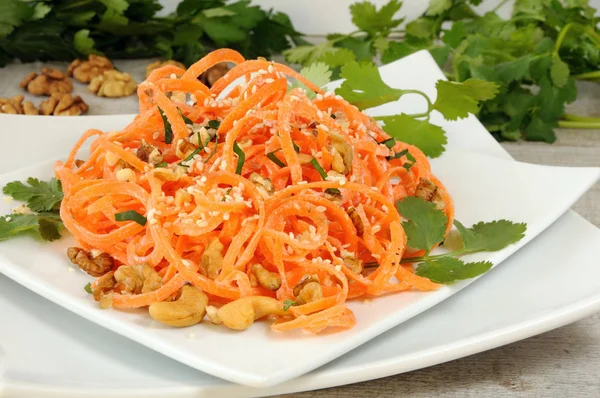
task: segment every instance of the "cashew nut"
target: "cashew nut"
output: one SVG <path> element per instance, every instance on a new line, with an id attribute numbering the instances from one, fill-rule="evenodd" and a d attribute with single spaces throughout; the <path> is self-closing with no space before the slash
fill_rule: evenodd
<path id="1" fill-rule="evenodd" d="M 281 278 L 277 273 L 266 270 L 262 265 L 258 264 L 254 264 L 251 269 L 257 280 L 259 284 L 267 289 L 274 291 L 279 289 L 281 285 Z"/>
<path id="2" fill-rule="evenodd" d="M 286 314 L 283 310 L 282 304 L 274 298 L 262 296 L 250 296 L 238 299 L 223 306 L 217 311 L 218 318 L 228 328 L 236 330 L 244 330 L 250 327 L 256 320 L 268 315 L 278 315 L 282 316 Z"/>
<path id="3" fill-rule="evenodd" d="M 204 317 L 206 313 L 206 307 L 208 303 L 208 296 L 196 287 L 187 285 L 182 288 L 181 294 L 178 300 L 170 302 L 159 302 L 151 304 L 149 308 L 150 316 L 157 321 L 170 326 L 177 327 L 186 327 L 194 325 L 200 322 Z"/>

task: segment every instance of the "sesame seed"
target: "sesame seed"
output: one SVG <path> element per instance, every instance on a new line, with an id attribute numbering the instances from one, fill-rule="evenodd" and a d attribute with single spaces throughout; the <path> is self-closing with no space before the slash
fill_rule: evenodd
<path id="1" fill-rule="evenodd" d="M 205 183 L 206 183 L 207 179 L 207 178 L 206 176 L 202 176 L 200 179 L 200 182 Z"/>
<path id="2" fill-rule="evenodd" d="M 225 220 L 229 220 L 230 216 L 230 213 L 227 212 L 223 214 L 223 219 Z"/>
<path id="3" fill-rule="evenodd" d="M 325 206 L 317 206 L 316 209 L 319 212 L 325 212 L 327 210 Z"/>
<path id="4" fill-rule="evenodd" d="M 320 128 L 326 132 L 329 132 L 329 128 L 326 126 L 322 124 L 318 126 L 320 127 Z"/>
<path id="5" fill-rule="evenodd" d="M 288 234 L 290 239 L 294 239 L 295 237 L 294 233 L 293 232 L 289 232 L 289 234 Z"/>
<path id="6" fill-rule="evenodd" d="M 320 101 L 323 100 L 323 95 L 321 94 L 317 94 L 316 97 L 316 99 Z"/>
<path id="7" fill-rule="evenodd" d="M 336 271 L 340 272 L 342 270 L 342 266 L 340 265 L 336 265 L 335 267 Z"/>
<path id="8" fill-rule="evenodd" d="M 376 187 L 375 186 L 371 187 L 372 190 L 376 191 L 380 190 Z"/>
<path id="9" fill-rule="evenodd" d="M 182 259 L 182 263 L 187 267 L 190 267 L 192 265 L 190 261 L 185 259 Z"/>
<path id="10" fill-rule="evenodd" d="M 153 225 L 158 223 L 158 220 L 154 219 L 152 219 L 148 221 L 149 223 L 149 224 Z"/>
<path id="11" fill-rule="evenodd" d="M 153 139 L 156 140 L 160 137 L 160 133 L 159 132 L 155 132 L 153 135 Z"/>
<path id="12" fill-rule="evenodd" d="M 380 257 L 380 255 L 378 254 L 372 254 L 372 257 L 376 259 L 379 259 Z"/>
<path id="13" fill-rule="evenodd" d="M 254 94 L 255 94 L 257 90 L 257 86 L 253 86 L 251 90 L 251 93 Z"/>
<path id="14" fill-rule="evenodd" d="M 300 181 L 299 180 L 298 185 L 300 185 L 307 184 L 308 182 L 304 180 Z"/>
<path id="15" fill-rule="evenodd" d="M 342 186 L 346 184 L 347 180 L 345 179 L 340 179 L 339 181 L 339 185 Z"/>
<path id="16" fill-rule="evenodd" d="M 265 83 L 270 84 L 274 82 L 275 80 L 271 78 L 267 78 L 266 80 L 265 78 Z"/>
<path id="17" fill-rule="evenodd" d="M 296 210 L 300 210 L 300 207 L 298 203 L 294 203 L 293 206 Z"/>
<path id="18" fill-rule="evenodd" d="M 388 213 L 388 211 L 389 211 L 387 206 L 385 205 L 382 206 L 382 211 L 386 213 Z"/>
<path id="19" fill-rule="evenodd" d="M 337 100 L 343 100 L 343 97 L 339 95 L 336 95 L 335 98 Z"/>
<path id="20" fill-rule="evenodd" d="M 205 220 L 197 220 L 196 223 L 197 226 L 202 227 L 206 227 L 208 224 L 209 223 Z"/>
<path id="21" fill-rule="evenodd" d="M 372 228 L 372 232 L 375 233 L 379 232 L 381 230 L 381 226 L 380 225 L 376 225 Z"/>
<path id="22" fill-rule="evenodd" d="M 334 93 L 330 91 L 328 91 L 324 94 L 324 98 L 328 98 L 334 96 Z"/>
<path id="23" fill-rule="evenodd" d="M 273 73 L 274 69 L 272 64 L 270 65 L 269 66 L 267 70 L 269 73 Z"/>
<path id="24" fill-rule="evenodd" d="M 323 112 L 320 110 L 317 111 L 317 115 L 321 120 L 323 117 Z"/>

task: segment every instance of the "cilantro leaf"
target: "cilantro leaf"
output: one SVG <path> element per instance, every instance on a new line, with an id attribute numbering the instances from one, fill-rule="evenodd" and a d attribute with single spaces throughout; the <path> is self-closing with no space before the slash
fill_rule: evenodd
<path id="1" fill-rule="evenodd" d="M 476 224 L 471 228 L 467 228 L 455 219 L 454 224 L 460 232 L 463 243 L 463 250 L 467 252 L 488 251 L 497 251 L 502 249 L 509 245 L 517 242 L 523 238 L 526 230 L 526 223 L 516 223 L 506 220 L 498 220 L 490 222 L 480 222 Z"/>
<path id="2" fill-rule="evenodd" d="M 4 241 L 22 233 L 31 232 L 39 236 L 46 241 L 52 241 L 60 238 L 59 227 L 62 223 L 60 219 L 56 214 L 48 213 L 41 213 L 39 214 L 32 213 L 28 214 L 13 214 L 0 217 L 0 241 Z"/>
<path id="3" fill-rule="evenodd" d="M 81 29 L 74 35 L 73 39 L 73 43 L 76 49 L 79 53 L 83 55 L 87 55 L 91 54 L 94 48 L 95 42 L 92 38 L 89 37 L 90 33 L 90 29 Z"/>
<path id="4" fill-rule="evenodd" d="M 307 79 L 312 82 L 318 87 L 322 87 L 329 83 L 332 75 L 332 73 L 327 64 L 322 62 L 318 62 L 306 67 L 301 69 L 300 74 Z M 291 88 L 299 87 L 305 89 L 307 93 L 308 98 L 314 98 L 316 94 L 311 90 L 306 87 L 303 83 L 298 81 L 293 84 Z"/>
<path id="5" fill-rule="evenodd" d="M 445 233 L 447 218 L 443 212 L 436 208 L 435 204 L 416 197 L 410 196 L 396 202 L 398 211 L 407 221 L 403 222 L 402 225 L 407 236 L 407 245 L 413 248 L 429 251 L 434 245 L 442 241 Z"/>
<path id="6" fill-rule="evenodd" d="M 383 129 L 390 135 L 398 140 L 415 146 L 422 150 L 428 156 L 434 158 L 440 156 L 445 150 L 444 145 L 447 145 L 447 139 L 443 129 L 424 120 L 419 120 L 405 114 L 399 114 L 401 115 L 381 117 L 378 119 L 384 122 Z"/>
<path id="7" fill-rule="evenodd" d="M 315 46 L 309 45 L 301 45 L 283 52 L 287 62 L 299 64 L 306 66 L 314 63 L 324 58 L 327 54 L 336 52 L 331 43 L 327 42 Z"/>
<path id="8" fill-rule="evenodd" d="M 467 117 L 469 113 L 477 114 L 478 110 L 479 101 L 491 100 L 498 92 L 498 85 L 494 83 L 477 79 L 469 79 L 461 83 L 440 80 L 436 83 L 437 93 L 437 98 L 433 106 L 433 108 L 439 111 L 447 120 L 454 120 Z"/>
<path id="9" fill-rule="evenodd" d="M 322 62 L 326 64 L 331 68 L 335 68 L 340 67 L 348 63 L 356 60 L 356 54 L 349 49 L 345 48 L 339 48 L 335 47 L 332 51 L 326 53 L 319 58 L 319 62 Z"/>
<path id="10" fill-rule="evenodd" d="M 480 275 L 491 269 L 493 265 L 491 262 L 477 262 L 465 263 L 457 258 L 449 257 L 443 257 L 436 259 L 429 259 L 419 265 L 414 273 L 420 276 L 425 277 L 436 283 L 449 284 L 453 283 L 459 280 L 469 279 Z"/>
<path id="11" fill-rule="evenodd" d="M 404 19 L 394 19 L 394 15 L 402 7 L 402 2 L 395 0 L 391 0 L 378 10 L 371 2 L 366 1 L 355 3 L 350 6 L 350 10 L 352 17 L 352 22 L 360 29 L 375 37 L 379 32 L 386 37 L 390 30 L 398 26 Z"/>
<path id="12" fill-rule="evenodd" d="M 91 288 L 91 283 L 87 283 L 84 288 L 85 291 L 90 294 L 93 294 L 93 292 Z"/>
<path id="13" fill-rule="evenodd" d="M 431 0 L 427 9 L 426 14 L 426 15 L 430 16 L 434 16 L 439 15 L 448 10 L 452 5 L 452 0 Z"/>
<path id="14" fill-rule="evenodd" d="M 13 31 L 14 28 L 19 26 L 33 15 L 33 9 L 23 2 L 19 0 L 2 0 L 0 3 L 0 38 L 9 34 Z"/>
<path id="15" fill-rule="evenodd" d="M 245 154 L 243 150 L 241 149 L 236 141 L 234 141 L 233 150 L 236 155 L 237 155 L 238 159 L 235 173 L 239 175 L 241 175 L 241 174 L 245 160 Z"/>
<path id="16" fill-rule="evenodd" d="M 568 80 L 570 73 L 569 66 L 557 56 L 552 57 L 552 64 L 550 72 L 552 81 L 556 87 L 560 88 L 565 86 Z"/>
<path id="17" fill-rule="evenodd" d="M 3 189 L 3 193 L 12 197 L 17 200 L 24 201 L 30 209 L 37 212 L 44 211 L 49 211 L 57 207 L 63 198 L 63 194 L 60 183 L 56 178 L 52 178 L 48 181 L 41 181 L 37 178 L 29 177 L 25 183 L 18 181 L 11 182 L 5 185 Z"/>
<path id="18" fill-rule="evenodd" d="M 168 119 L 163 110 L 159 107 L 158 108 L 159 112 L 162 120 L 163 122 L 165 134 L 165 143 L 170 144 L 172 143 L 173 137 L 173 133 L 171 124 Z"/>
<path id="19" fill-rule="evenodd" d="M 403 94 L 403 90 L 395 89 L 384 83 L 377 68 L 374 64 L 360 64 L 357 62 L 350 62 L 342 67 L 341 72 L 341 77 L 346 79 L 336 91 L 336 92 L 361 110 L 374 107 L 389 102 L 397 100 Z"/>

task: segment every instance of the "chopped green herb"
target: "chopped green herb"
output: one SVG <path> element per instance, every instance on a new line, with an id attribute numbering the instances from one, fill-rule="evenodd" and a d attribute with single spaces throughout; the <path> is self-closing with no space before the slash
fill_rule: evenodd
<path id="1" fill-rule="evenodd" d="M 238 159 L 235 173 L 239 175 L 241 175 L 242 170 L 245 160 L 245 154 L 241 148 L 239 146 L 237 142 L 234 142 L 233 149 L 234 153 L 238 156 Z"/>
<path id="2" fill-rule="evenodd" d="M 155 166 L 155 168 L 161 168 L 168 167 L 168 163 L 165 161 L 164 161 L 157 163 Z"/>
<path id="3" fill-rule="evenodd" d="M 277 165 L 282 168 L 287 166 L 276 156 L 275 157 L 275 153 L 281 150 L 281 148 L 274 151 L 267 153 L 267 158 Z"/>
<path id="4" fill-rule="evenodd" d="M 386 160 L 390 160 L 397 159 L 405 155 L 409 156 L 407 155 L 409 154 L 407 149 L 403 150 L 394 154 L 395 155 L 386 157 Z"/>
<path id="5" fill-rule="evenodd" d="M 289 300 L 285 300 L 283 303 L 283 310 L 286 311 L 292 306 L 297 306 L 299 305 L 297 301 Z"/>
<path id="6" fill-rule="evenodd" d="M 195 123 L 192 120 L 187 117 L 182 113 L 181 109 L 178 108 L 178 110 L 183 119 L 185 123 L 185 124 L 189 125 L 193 125 Z"/>
<path id="7" fill-rule="evenodd" d="M 226 192 L 221 201 L 224 202 L 225 202 L 225 199 L 227 195 L 229 195 L 232 189 L 233 188 L 229 188 Z"/>
<path id="8" fill-rule="evenodd" d="M 147 221 L 146 217 L 143 216 L 137 212 L 133 210 L 129 210 L 124 212 L 118 213 L 115 214 L 115 220 L 118 221 L 133 221 L 137 223 L 142 226 L 146 225 Z"/>
<path id="9" fill-rule="evenodd" d="M 331 114 L 330 117 L 334 119 L 336 119 L 337 118 L 335 114 Z"/>
<path id="10" fill-rule="evenodd" d="M 382 144 L 386 146 L 390 149 L 391 149 L 395 146 L 396 142 L 396 141 L 393 137 L 388 139 L 387 139 L 383 141 L 377 143 L 381 145 Z"/>
<path id="11" fill-rule="evenodd" d="M 211 120 L 207 122 L 208 127 L 213 129 L 218 130 L 221 124 L 221 122 L 215 119 L 216 120 Z"/>
<path id="12" fill-rule="evenodd" d="M 294 149 L 296 153 L 300 153 L 300 149 L 298 145 L 296 143 L 292 142 L 293 144 Z"/>
<path id="13" fill-rule="evenodd" d="M 93 292 L 91 288 L 91 283 L 87 283 L 84 288 L 85 291 L 90 294 L 93 294 Z"/>
<path id="14" fill-rule="evenodd" d="M 164 113 L 164 111 L 159 107 L 158 106 L 159 112 L 163 121 L 165 133 L 165 143 L 170 144 L 172 143 L 173 138 L 173 134 L 172 127 L 168 119 Z"/>
<path id="15" fill-rule="evenodd" d="M 213 150 L 209 155 L 208 158 L 205 159 L 204 163 L 207 163 L 215 154 L 216 153 L 219 141 L 219 137 L 220 136 L 216 135 L 215 146 Z"/>
<path id="16" fill-rule="evenodd" d="M 323 180 L 326 180 L 328 176 L 327 174 L 315 158 L 314 158 L 312 159 L 311 159 L 310 163 L 318 172 Z"/>
<path id="17" fill-rule="evenodd" d="M 337 196 L 341 195 L 341 191 L 337 188 L 329 188 L 324 191 L 325 193 L 330 195 Z"/>

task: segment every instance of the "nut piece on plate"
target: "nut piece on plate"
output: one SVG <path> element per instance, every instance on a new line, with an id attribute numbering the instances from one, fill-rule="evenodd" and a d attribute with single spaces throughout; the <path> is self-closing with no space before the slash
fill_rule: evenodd
<path id="1" fill-rule="evenodd" d="M 151 72 L 160 67 L 168 65 L 173 65 L 181 68 L 185 70 L 185 65 L 177 61 L 173 60 L 168 60 L 166 61 L 156 61 L 148 65 L 146 69 L 146 77 L 147 79 Z"/>
<path id="2" fill-rule="evenodd" d="M 106 57 L 95 55 L 90 55 L 87 61 L 76 59 L 70 64 L 67 70 L 67 74 L 82 83 L 89 83 L 93 78 L 102 74 L 106 71 L 114 69 L 112 62 Z"/>
<path id="3" fill-rule="evenodd" d="M 72 92 L 73 88 L 72 82 L 64 73 L 57 69 L 43 68 L 41 74 L 33 72 L 26 76 L 20 83 L 20 87 L 26 90 L 33 95 L 45 95 L 49 96 L 55 93 L 68 93 Z"/>
<path id="4" fill-rule="evenodd" d="M 24 95 L 17 95 L 10 98 L 0 98 L 0 113 L 13 114 L 38 115 L 40 114 L 31 101 L 27 101 L 23 102 L 24 98 Z"/>
<path id="5" fill-rule="evenodd" d="M 116 70 L 110 70 L 104 72 L 104 73 L 93 78 L 88 86 L 88 90 L 99 96 L 110 97 L 123 97 L 131 95 L 135 93 L 137 88 L 137 83 L 130 74 L 120 72 Z"/>
<path id="6" fill-rule="evenodd" d="M 95 256 L 93 253 L 77 247 L 70 247 L 67 251 L 67 256 L 72 263 L 77 265 L 84 271 L 90 275 L 96 277 L 102 276 L 112 270 L 114 263 L 114 259 L 107 253 L 102 252 Z"/>
<path id="7" fill-rule="evenodd" d="M 46 100 L 41 102 L 39 108 L 41 115 L 68 116 L 78 116 L 88 111 L 89 107 L 79 95 L 74 97 L 70 94 L 64 94 L 56 93 Z"/>
<path id="8" fill-rule="evenodd" d="M 218 63 L 200 75 L 199 80 L 203 83 L 210 88 L 215 82 L 229 71 L 229 68 L 226 63 Z"/>

